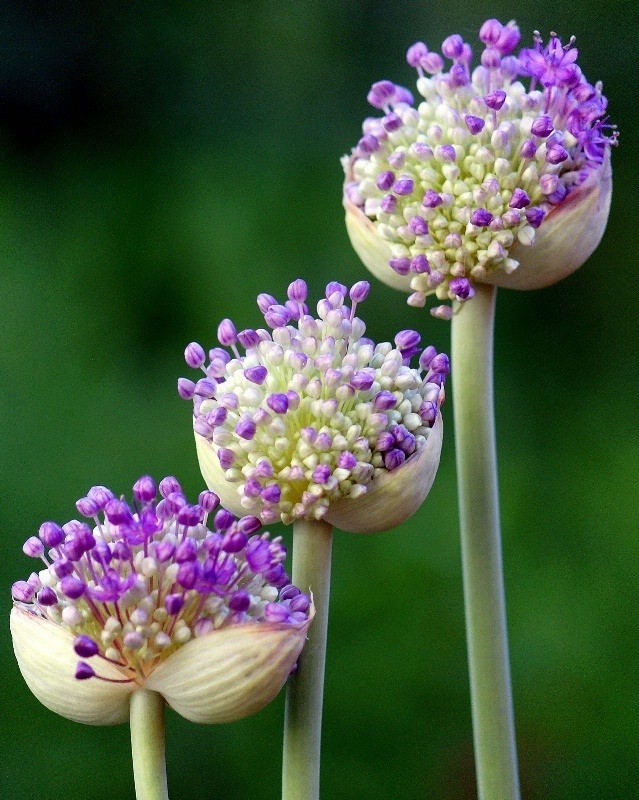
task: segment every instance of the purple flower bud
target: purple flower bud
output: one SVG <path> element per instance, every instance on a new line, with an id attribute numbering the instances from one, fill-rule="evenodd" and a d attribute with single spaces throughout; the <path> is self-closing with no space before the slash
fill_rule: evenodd
<path id="1" fill-rule="evenodd" d="M 64 539 L 64 534 L 60 526 L 53 522 L 44 522 L 39 529 L 39 536 L 46 546 L 50 548 L 54 548 L 60 545 Z"/>
<path id="2" fill-rule="evenodd" d="M 184 355 L 187 365 L 196 369 L 201 367 L 204 363 L 206 359 L 206 355 L 204 349 L 197 342 L 191 342 L 185 349 Z"/>
<path id="3" fill-rule="evenodd" d="M 383 197 L 380 203 L 380 207 L 383 212 L 388 214 L 392 214 L 396 211 L 397 205 L 397 199 L 394 195 L 388 194 Z"/>
<path id="4" fill-rule="evenodd" d="M 216 530 L 223 531 L 227 529 L 232 525 L 235 520 L 234 515 L 229 511 L 225 509 L 221 508 L 215 516 L 214 521 L 214 525 Z"/>
<path id="5" fill-rule="evenodd" d="M 419 361 L 419 365 L 422 370 L 428 369 L 433 359 L 437 354 L 436 348 L 431 345 L 424 350 L 420 356 Z"/>
<path id="6" fill-rule="evenodd" d="M 236 327 L 230 319 L 226 318 L 219 323 L 217 335 L 218 341 L 225 347 L 235 344 L 237 341 L 237 334 Z"/>
<path id="7" fill-rule="evenodd" d="M 98 485 L 91 488 L 87 494 L 90 499 L 94 501 L 100 510 L 104 508 L 110 499 L 114 497 L 113 493 L 108 488 Z"/>
<path id="8" fill-rule="evenodd" d="M 531 127 L 531 133 L 542 138 L 548 137 L 554 130 L 553 122 L 550 116 L 546 115 L 541 115 L 534 120 Z"/>
<path id="9" fill-rule="evenodd" d="M 364 369 L 360 370 L 354 374 L 350 382 L 350 386 L 357 391 L 366 391 L 371 388 L 375 380 L 375 371 L 369 367 Z"/>
<path id="10" fill-rule="evenodd" d="M 239 531 L 229 531 L 222 540 L 222 550 L 226 553 L 238 553 L 245 548 L 248 541 L 247 537 Z"/>
<path id="11" fill-rule="evenodd" d="M 133 486 L 133 492 L 134 496 L 139 502 L 146 503 L 151 502 L 155 499 L 157 492 L 155 481 L 149 476 L 145 475 L 138 479 Z"/>
<path id="12" fill-rule="evenodd" d="M 488 69 L 495 69 L 501 66 L 501 55 L 499 49 L 492 47 L 487 47 L 481 55 L 481 62 L 482 66 Z"/>
<path id="13" fill-rule="evenodd" d="M 389 170 L 390 171 L 385 171 L 379 174 L 376 181 L 376 186 L 382 191 L 388 191 L 392 186 L 394 182 L 395 178 L 395 173 Z"/>
<path id="14" fill-rule="evenodd" d="M 422 42 L 417 42 L 408 49 L 406 56 L 407 62 L 411 67 L 416 68 L 420 65 L 421 60 L 428 54 L 427 46 Z"/>
<path id="15" fill-rule="evenodd" d="M 199 576 L 200 567 L 198 561 L 186 561 L 180 564 L 176 577 L 176 582 L 185 589 L 193 589 Z"/>
<path id="16" fill-rule="evenodd" d="M 457 154 L 454 146 L 450 145 L 441 145 L 437 146 L 435 151 L 437 156 L 443 161 L 447 163 L 455 163 Z"/>
<path id="17" fill-rule="evenodd" d="M 231 610 L 237 613 L 245 612 L 249 609 L 251 600 L 250 599 L 250 595 L 244 590 L 237 590 L 229 597 L 228 605 Z"/>
<path id="18" fill-rule="evenodd" d="M 480 29 L 479 37 L 482 42 L 489 45 L 493 45 L 497 43 L 502 32 L 503 26 L 497 19 L 489 19 L 483 23 Z"/>
<path id="19" fill-rule="evenodd" d="M 475 290 L 469 280 L 463 277 L 455 277 L 449 283 L 449 289 L 456 299 L 460 301 L 464 301 L 473 297 L 475 293 Z"/>
<path id="20" fill-rule="evenodd" d="M 71 599 L 77 599 L 85 593 L 87 587 L 84 582 L 73 576 L 70 575 L 65 577 L 61 580 L 60 587 L 63 594 Z"/>
<path id="21" fill-rule="evenodd" d="M 522 144 L 520 150 L 520 154 L 523 158 L 527 159 L 531 159 L 535 157 L 537 150 L 537 146 L 533 139 L 526 139 Z"/>
<path id="22" fill-rule="evenodd" d="M 259 344 L 260 340 L 259 334 L 255 330 L 251 329 L 246 329 L 239 332 L 238 335 L 238 340 L 241 345 L 247 350 L 256 346 Z"/>
<path id="23" fill-rule="evenodd" d="M 359 151 L 365 155 L 370 154 L 376 151 L 379 147 L 379 140 L 374 135 L 370 134 L 366 134 L 359 140 L 358 145 Z"/>
<path id="24" fill-rule="evenodd" d="M 236 456 L 234 452 L 227 448 L 220 448 L 217 452 L 218 459 L 221 467 L 223 470 L 227 470 L 231 468 L 236 460 Z"/>
<path id="25" fill-rule="evenodd" d="M 193 527 L 197 525 L 202 521 L 203 515 L 203 509 L 198 505 L 192 505 L 186 504 L 181 507 L 177 513 L 177 522 L 188 527 Z"/>
<path id="26" fill-rule="evenodd" d="M 400 275 L 407 275 L 410 270 L 411 262 L 409 258 L 405 257 L 399 258 L 393 258 L 389 260 L 389 266 L 396 272 Z"/>
<path id="27" fill-rule="evenodd" d="M 538 207 L 533 207 L 525 210 L 526 215 L 526 219 L 533 228 L 538 228 L 544 218 L 545 214 L 544 210 Z"/>
<path id="28" fill-rule="evenodd" d="M 478 227 L 484 227 L 490 224 L 493 219 L 493 215 L 485 209 L 479 209 L 475 210 L 472 214 L 470 219 L 470 223 Z"/>
<path id="29" fill-rule="evenodd" d="M 285 306 L 279 305 L 274 305 L 269 307 L 264 316 L 266 323 L 273 329 L 286 326 L 291 321 L 291 316 L 290 312 Z"/>
<path id="30" fill-rule="evenodd" d="M 41 605 L 47 607 L 55 605 L 58 601 L 57 595 L 53 589 L 45 585 L 39 592 L 37 596 L 37 602 Z"/>
<path id="31" fill-rule="evenodd" d="M 166 610 L 170 615 L 174 616 L 178 614 L 182 609 L 184 604 L 184 600 L 182 596 L 177 594 L 168 594 L 165 599 L 164 605 Z"/>
<path id="32" fill-rule="evenodd" d="M 78 511 L 85 517 L 92 518 L 96 516 L 100 509 L 94 501 L 88 497 L 86 497 L 78 500 L 75 505 Z"/>
<path id="33" fill-rule="evenodd" d="M 73 648 L 76 654 L 84 658 L 92 657 L 99 653 L 99 648 L 96 642 L 87 635 L 82 634 L 75 637 L 73 645 Z"/>
<path id="34" fill-rule="evenodd" d="M 373 408 L 377 411 L 385 411 L 395 407 L 398 402 L 392 392 L 386 390 L 382 390 L 376 394 L 373 403 Z"/>
<path id="35" fill-rule="evenodd" d="M 399 351 L 411 350 L 419 345 L 422 336 L 416 331 L 412 330 L 402 330 L 395 335 L 394 342 Z"/>
<path id="36" fill-rule="evenodd" d="M 115 498 L 109 501 L 105 509 L 105 514 L 108 520 L 114 525 L 129 524 L 133 522 L 133 516 L 128 504 L 124 501 L 115 499 Z"/>
<path id="37" fill-rule="evenodd" d="M 406 454 L 400 449 L 394 448 L 387 451 L 384 455 L 384 464 L 387 470 L 391 471 L 402 465 L 406 459 Z"/>
<path id="38" fill-rule="evenodd" d="M 485 125 L 485 120 L 479 117 L 471 115 L 466 115 L 464 119 L 469 130 L 471 134 L 475 135 L 481 132 Z"/>
<path id="39" fill-rule="evenodd" d="M 215 396 L 216 390 L 216 384 L 211 380 L 203 378 L 198 380 L 194 388 L 194 394 L 204 398 L 211 398 Z"/>
<path id="40" fill-rule="evenodd" d="M 266 378 L 268 374 L 268 370 L 263 365 L 258 365 L 244 370 L 244 375 L 249 381 L 258 385 L 262 384 Z"/>
<path id="41" fill-rule="evenodd" d="M 35 594 L 35 589 L 26 581 L 19 580 L 13 583 L 11 591 L 13 599 L 19 602 L 31 602 Z"/>
<path id="42" fill-rule="evenodd" d="M 387 451 L 393 447 L 395 443 L 395 438 L 392 433 L 388 431 L 384 431 L 380 433 L 376 441 L 375 448 L 378 452 L 383 452 Z"/>
<path id="43" fill-rule="evenodd" d="M 198 497 L 198 503 L 205 513 L 208 513 L 214 510 L 219 506 L 220 498 L 213 491 L 203 490 Z"/>
<path id="44" fill-rule="evenodd" d="M 414 179 L 407 177 L 402 177 L 393 183 L 393 190 L 397 195 L 404 196 L 409 195 L 413 192 L 414 188 Z"/>
<path id="45" fill-rule="evenodd" d="M 328 465 L 320 464 L 314 470 L 312 474 L 312 478 L 315 483 L 320 484 L 325 484 L 329 479 L 331 474 L 331 470 Z"/>
<path id="46" fill-rule="evenodd" d="M 392 132 L 398 130 L 403 125 L 401 117 L 394 112 L 390 112 L 384 117 L 382 121 L 384 129 L 388 132 Z"/>
<path id="47" fill-rule="evenodd" d="M 429 367 L 432 372 L 447 376 L 450 372 L 450 362 L 448 357 L 445 353 L 440 353 L 434 357 L 430 363 Z"/>
<path id="48" fill-rule="evenodd" d="M 76 667 L 75 674 L 75 678 L 78 680 L 85 680 L 90 678 L 95 677 L 95 673 L 92 667 L 88 663 L 81 661 L 79 661 Z"/>
<path id="49" fill-rule="evenodd" d="M 395 85 L 391 82 L 387 80 L 383 80 L 373 84 L 367 96 L 368 102 L 374 107 L 380 109 L 384 108 L 392 99 L 395 94 Z"/>
<path id="50" fill-rule="evenodd" d="M 507 55 L 511 53 L 519 43 L 521 36 L 518 26 L 513 22 L 512 22 L 503 27 L 498 40 L 495 44 L 502 55 Z"/>
<path id="51" fill-rule="evenodd" d="M 510 208 L 521 209 L 530 204 L 530 198 L 527 193 L 523 190 L 519 188 L 515 188 L 512 195 L 509 205 Z"/>
<path id="52" fill-rule="evenodd" d="M 281 496 L 281 487 L 275 483 L 268 486 L 262 490 L 260 494 L 262 498 L 265 502 L 270 503 L 276 504 L 280 502 Z"/>
<path id="53" fill-rule="evenodd" d="M 443 60 L 438 53 L 430 52 L 422 59 L 422 65 L 425 71 L 431 74 L 435 74 L 440 72 L 443 70 L 444 64 Z"/>
<path id="54" fill-rule="evenodd" d="M 181 398 L 186 400 L 190 400 L 193 398 L 195 387 L 195 383 L 189 379 L 183 378 L 179 378 L 177 385 L 178 393 Z"/>
<path id="55" fill-rule="evenodd" d="M 419 274 L 428 273 L 430 270 L 430 265 L 427 258 L 424 254 L 419 254 L 411 260 L 410 269 L 413 273 Z"/>
<path id="56" fill-rule="evenodd" d="M 261 313 L 264 315 L 271 305 L 277 305 L 278 301 L 271 294 L 262 293 L 257 296 L 257 304 Z"/>
<path id="57" fill-rule="evenodd" d="M 241 418 L 235 427 L 235 431 L 239 437 L 250 441 L 255 436 L 256 430 L 256 425 L 251 419 Z"/>
<path id="58" fill-rule="evenodd" d="M 442 52 L 444 56 L 450 59 L 458 59 L 463 55 L 464 49 L 464 43 L 462 37 L 457 34 L 453 34 L 445 39 L 442 44 Z"/>
<path id="59" fill-rule="evenodd" d="M 287 291 L 287 295 L 290 300 L 299 303 L 303 303 L 306 301 L 308 294 L 308 290 L 306 282 L 301 279 L 297 279 L 290 284 Z"/>
<path id="60" fill-rule="evenodd" d="M 484 97 L 484 101 L 485 101 L 488 107 L 495 111 L 500 110 L 503 106 L 507 97 L 506 93 L 502 90 L 497 90 L 490 93 Z"/>
<path id="61" fill-rule="evenodd" d="M 25 554 L 30 557 L 41 557 L 44 552 L 44 546 L 42 541 L 37 536 L 31 536 L 24 544 L 22 549 Z"/>
<path id="62" fill-rule="evenodd" d="M 559 144 L 555 144 L 555 145 L 547 149 L 546 158 L 547 162 L 554 165 L 562 162 L 568 159 L 569 155 L 565 148 Z"/>
<path id="63" fill-rule="evenodd" d="M 346 286 L 336 281 L 332 281 L 327 284 L 326 288 L 325 293 L 326 298 L 330 298 L 333 294 L 337 293 L 342 295 L 342 297 L 346 297 L 348 293 L 348 290 Z"/>
<path id="64" fill-rule="evenodd" d="M 427 235 L 429 231 L 428 224 L 424 218 L 418 215 L 411 219 L 409 223 L 409 227 L 416 236 L 420 236 Z"/>
<path id="65" fill-rule="evenodd" d="M 443 203 L 443 200 L 439 194 L 432 189 L 428 189 L 425 193 L 422 203 L 423 206 L 427 208 L 433 208 L 437 207 Z"/>
<path id="66" fill-rule="evenodd" d="M 238 519 L 237 526 L 238 531 L 248 536 L 258 531 L 261 527 L 261 521 L 256 516 L 248 515 Z"/>
<path id="67" fill-rule="evenodd" d="M 172 494 L 182 494 L 182 489 L 176 478 L 172 476 L 167 476 L 161 480 L 159 486 L 159 493 L 165 498 Z"/>
<path id="68" fill-rule="evenodd" d="M 370 283 L 366 281 L 359 281 L 352 286 L 349 293 L 350 298 L 353 303 L 360 303 L 365 301 L 370 291 Z"/>

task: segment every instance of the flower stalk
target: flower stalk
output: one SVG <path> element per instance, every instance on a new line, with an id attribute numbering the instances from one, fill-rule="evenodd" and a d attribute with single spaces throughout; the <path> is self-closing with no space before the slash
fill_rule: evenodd
<path id="1" fill-rule="evenodd" d="M 168 793 L 165 760 L 165 725 L 164 716 L 165 700 L 159 693 L 144 689 L 139 689 L 132 694 L 130 705 L 130 724 L 133 768 L 136 796 L 136 800 L 168 800 Z"/>
<path id="2" fill-rule="evenodd" d="M 297 669 L 290 679 L 287 687 L 284 738 L 282 793 L 283 800 L 320 800 L 320 756 L 323 688 L 327 638 L 332 540 L 332 526 L 323 521 L 298 520 L 294 523 L 293 560 L 292 567 L 293 579 L 312 593 L 316 614 L 305 648 L 299 659 Z"/>
<path id="3" fill-rule="evenodd" d="M 458 304 L 452 319 L 452 374 L 454 386 L 453 398 L 467 639 L 478 795 L 480 800 L 516 800 L 520 798 L 508 649 L 501 545 L 493 399 L 493 336 L 496 287 L 478 285 L 473 303 Z"/>

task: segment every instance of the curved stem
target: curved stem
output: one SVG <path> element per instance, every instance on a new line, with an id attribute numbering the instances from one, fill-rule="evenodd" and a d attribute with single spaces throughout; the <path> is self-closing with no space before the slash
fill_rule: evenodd
<path id="1" fill-rule="evenodd" d="M 165 750 L 164 699 L 159 693 L 140 688 L 132 694 L 130 704 L 130 721 L 133 767 L 136 796 L 137 800 L 168 800 L 168 793 L 165 762 Z"/>
<path id="2" fill-rule="evenodd" d="M 312 593 L 316 611 L 307 642 L 299 658 L 297 671 L 290 677 L 287 689 L 284 736 L 282 800 L 319 800 L 322 704 L 329 603 L 332 536 L 332 527 L 326 522 L 301 520 L 294 523 L 292 581 L 303 591 Z"/>
<path id="3" fill-rule="evenodd" d="M 500 530 L 493 401 L 493 336 L 496 288 L 479 285 L 475 298 L 457 308 L 453 317 L 451 354 L 458 485 L 468 654 L 478 792 L 480 800 L 516 800 L 520 797 L 508 652 Z"/>

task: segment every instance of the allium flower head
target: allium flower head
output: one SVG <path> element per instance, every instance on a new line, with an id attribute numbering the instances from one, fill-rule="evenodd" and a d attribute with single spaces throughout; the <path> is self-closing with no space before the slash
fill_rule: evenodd
<path id="1" fill-rule="evenodd" d="M 260 709 L 277 694 L 301 651 L 312 614 L 310 599 L 291 584 L 283 566 L 286 552 L 279 539 L 269 540 L 269 533 L 259 534 L 260 521 L 251 515 L 239 519 L 219 505 L 219 498 L 209 490 L 201 493 L 198 504 L 189 505 L 176 479 L 168 476 L 159 484 L 159 502 L 155 482 L 145 475 L 133 486 L 133 507 L 102 486 L 95 486 L 75 506 L 92 524 L 74 519 L 62 526 L 46 521 L 22 548 L 26 554 L 42 561 L 45 568 L 12 586 L 11 627 L 18 664 L 31 690 L 48 708 L 71 719 L 92 724 L 111 724 L 127 720 L 130 694 L 140 687 L 160 692 L 174 709 L 189 719 L 202 722 L 222 722 L 242 717 Z"/>
<path id="2" fill-rule="evenodd" d="M 187 363 L 202 370 L 205 376 L 196 383 L 182 378 L 177 386 L 182 397 L 194 400 L 194 431 L 200 463 L 206 481 L 235 512 L 255 514 L 264 522 L 323 519 L 346 530 L 371 531 L 393 527 L 414 512 L 429 490 L 438 464 L 441 441 L 440 407 L 449 358 L 429 347 L 422 351 L 418 332 L 407 330 L 398 333 L 393 343 L 374 344 L 365 334 L 365 324 L 356 314 L 356 307 L 368 296 L 369 283 L 359 282 L 349 290 L 339 283 L 330 283 L 317 306 L 317 319 L 308 313 L 306 283 L 299 279 L 290 284 L 285 304 L 264 293 L 257 298 L 268 329 L 237 331 L 229 319 L 219 325 L 218 338 L 223 347 L 206 351 L 194 342 L 185 351 Z M 412 359 L 419 360 L 416 367 L 409 366 Z"/>
<path id="3" fill-rule="evenodd" d="M 344 192 L 347 226 L 355 249 L 371 272 L 394 287 L 412 292 L 408 303 L 423 307 L 426 295 L 462 302 L 472 298 L 476 281 L 520 288 L 540 288 L 566 276 L 583 263 L 599 243 L 607 220 L 611 188 L 609 151 L 617 136 L 606 117 L 607 102 L 600 83 L 589 84 L 576 63 L 577 51 L 572 38 L 565 46 L 554 32 L 546 46 L 536 32 L 533 47 L 515 52 L 521 36 L 513 20 L 505 25 L 494 19 L 485 22 L 478 35 L 484 46 L 479 65 L 472 69 L 472 48 L 457 34 L 444 40 L 441 55 L 419 42 L 408 48 L 407 61 L 417 72 L 417 90 L 422 99 L 416 106 L 409 92 L 387 80 L 374 84 L 367 99 L 383 116 L 365 119 L 361 141 L 343 161 L 346 177 Z M 450 307 L 442 306 L 432 312 L 437 316 L 450 317 Z"/>

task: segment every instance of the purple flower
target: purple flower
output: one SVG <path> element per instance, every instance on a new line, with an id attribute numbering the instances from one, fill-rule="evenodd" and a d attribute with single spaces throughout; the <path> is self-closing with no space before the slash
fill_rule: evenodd
<path id="1" fill-rule="evenodd" d="M 134 484 L 135 508 L 111 495 L 94 530 L 72 520 L 61 529 L 53 523 L 43 524 L 41 541 L 58 542 L 57 530 L 65 530 L 76 539 L 84 537 L 87 552 L 60 572 L 55 543 L 46 554 L 31 546 L 25 549 L 45 567 L 27 581 L 17 581 L 13 587 L 14 608 L 11 615 L 11 630 L 20 669 L 32 690 L 49 708 L 72 719 L 93 724 L 113 724 L 127 718 L 131 692 L 143 686 L 163 695 L 169 704 L 190 720 L 215 722 L 242 717 L 253 700 L 257 684 L 265 684 L 258 691 L 271 698 L 278 691 L 303 645 L 313 612 L 310 600 L 291 584 L 282 565 L 287 553 L 279 540 L 271 541 L 268 533 L 259 533 L 260 521 L 251 515 L 237 519 L 227 511 L 218 511 L 212 521 L 207 520 L 218 499 L 209 491 L 200 494 L 201 504 L 188 504 L 175 478 L 167 477 L 159 484 L 163 499 L 156 503 L 156 484 L 148 475 Z M 189 649 L 196 638 L 206 651 L 206 660 L 214 665 L 218 652 L 224 653 L 224 670 L 202 671 L 202 656 Z M 184 685 L 202 682 L 202 697 L 194 698 Z M 129 547 L 131 524 L 139 525 L 141 539 Z M 121 545 L 127 553 L 122 559 L 106 557 Z M 163 521 L 144 532 L 143 517 Z M 173 657 L 183 647 L 194 659 Z M 251 664 L 249 682 L 245 678 L 244 662 Z M 96 487 L 87 495 L 97 497 L 102 487 Z M 243 700 L 237 697 L 244 684 L 247 690 Z M 160 505 L 177 511 L 160 513 Z M 280 624 L 273 628 L 276 615 Z"/>

